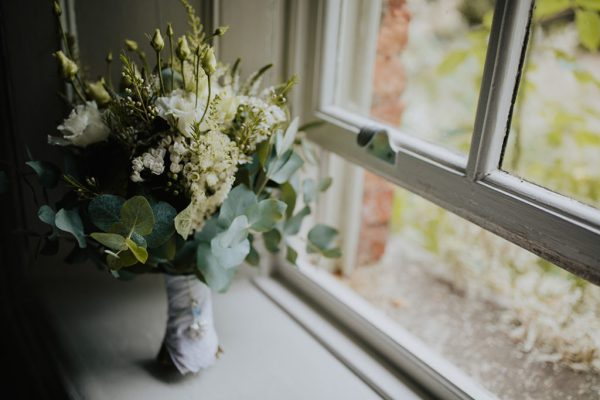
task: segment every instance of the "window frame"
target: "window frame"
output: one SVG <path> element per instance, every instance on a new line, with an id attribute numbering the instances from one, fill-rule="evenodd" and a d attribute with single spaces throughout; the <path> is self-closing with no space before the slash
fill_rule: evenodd
<path id="1" fill-rule="evenodd" d="M 324 149 L 349 162 L 345 167 L 334 161 L 333 170 L 357 179 L 356 169 L 362 167 L 522 247 L 595 284 L 600 284 L 600 210 L 517 177 L 501 170 L 503 148 L 510 126 L 511 108 L 516 98 L 535 0 L 497 0 L 488 45 L 470 149 L 466 158 L 442 147 L 403 133 L 396 129 L 334 105 L 336 64 L 341 59 L 335 50 L 338 42 L 340 5 L 346 0 L 286 0 L 286 73 L 299 73 L 303 83 L 295 91 L 291 100 L 292 112 L 306 121 L 318 119 L 325 123 L 319 128 L 308 132 L 308 138 Z M 284 260 L 274 263 L 273 276 L 288 283 L 310 298 L 322 312 L 328 314 L 364 343 L 437 397 L 453 399 L 493 399 L 497 398 L 458 369 L 438 356 L 417 338 L 399 326 L 357 295 L 339 285 L 331 276 L 300 257 L 298 269 L 290 268 Z M 389 144 L 396 153 L 394 166 L 374 157 L 357 144 L 357 137 L 361 129 L 370 125 L 385 129 L 391 139 Z M 348 199 L 334 207 L 327 201 L 317 213 L 317 220 L 342 219 L 346 221 L 341 233 L 343 251 L 355 252 L 359 219 L 348 218 Z M 351 268 L 346 264 L 356 259 L 352 255 L 344 258 L 344 272 Z M 362 183 L 355 180 L 349 186 L 362 187 Z M 337 191 L 348 191 L 344 182 Z M 356 85 L 364 89 L 364 81 Z M 323 165 L 328 165 L 326 156 Z"/>
<path id="2" fill-rule="evenodd" d="M 323 126 L 308 133 L 308 137 L 323 148 L 384 177 L 394 183 L 482 227 L 595 284 L 600 284 L 600 210 L 507 173 L 500 168 L 504 144 L 509 131 L 512 106 L 515 100 L 527 44 L 530 22 L 534 4 L 533 0 L 500 0 L 496 2 L 469 154 L 467 159 L 439 146 L 408 135 L 394 128 L 344 109 L 334 104 L 337 64 L 340 57 L 336 50 L 340 35 L 339 16 L 345 0 L 324 0 L 318 2 L 319 14 L 317 34 L 312 42 L 304 43 L 308 48 L 306 56 L 313 55 L 315 68 L 310 74 L 314 85 L 309 102 L 303 106 L 310 110 L 308 120 L 316 117 L 325 122 Z M 387 130 L 395 156 L 395 165 L 391 165 L 368 154 L 355 140 L 362 127 L 376 126 Z"/>

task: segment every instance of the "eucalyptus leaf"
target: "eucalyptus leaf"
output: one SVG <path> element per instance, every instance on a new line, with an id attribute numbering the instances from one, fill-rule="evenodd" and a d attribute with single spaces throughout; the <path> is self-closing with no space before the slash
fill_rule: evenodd
<path id="1" fill-rule="evenodd" d="M 211 250 L 221 266 L 225 268 L 233 268 L 240 265 L 248 254 L 250 250 L 250 245 L 247 238 L 249 231 L 248 218 L 244 215 L 242 215 L 235 218 L 235 219 L 226 231 L 220 233 L 211 240 Z"/>
<path id="2" fill-rule="evenodd" d="M 132 239 L 126 237 L 125 241 L 126 245 L 134 256 L 139 262 L 144 263 L 147 261 L 148 257 L 148 253 L 146 249 L 146 248 L 137 245 Z"/>
<path id="3" fill-rule="evenodd" d="M 267 168 L 267 177 L 277 183 L 281 184 L 289 180 L 292 175 L 302 166 L 303 162 L 302 158 L 297 155 L 293 150 L 289 150 L 278 158 L 274 158 L 269 161 Z"/>
<path id="4" fill-rule="evenodd" d="M 72 210 L 60 209 L 56 214 L 55 219 L 55 223 L 57 227 L 61 230 L 72 234 L 76 239 L 78 243 L 80 248 L 86 248 L 86 242 L 84 230 L 82 221 L 77 210 Z"/>
<path id="5" fill-rule="evenodd" d="M 52 226 L 53 228 L 56 227 L 55 223 L 56 213 L 50 206 L 46 205 L 42 205 L 39 209 L 37 214 L 39 219 L 43 222 L 47 224 Z"/>
<path id="6" fill-rule="evenodd" d="M 253 266 L 258 266 L 260 262 L 260 255 L 254 246 L 254 237 L 253 235 L 249 235 L 248 240 L 249 238 L 250 246 L 250 250 L 248 254 L 245 259 L 245 261 L 249 264 Z"/>
<path id="7" fill-rule="evenodd" d="M 279 245 L 281 241 L 282 236 L 278 229 L 273 229 L 269 231 L 264 233 L 263 234 L 263 238 L 266 249 L 271 252 L 275 253 L 279 252 Z"/>
<path id="8" fill-rule="evenodd" d="M 291 217 L 296 207 L 297 195 L 296 191 L 293 185 L 289 182 L 286 182 L 281 185 L 280 190 L 280 197 L 282 201 L 286 203 L 287 206 L 286 211 L 286 217 L 289 218 Z"/>
<path id="9" fill-rule="evenodd" d="M 205 222 L 201 230 L 195 234 L 194 238 L 199 241 L 205 242 L 209 242 L 218 234 L 224 231 L 226 228 L 221 227 L 218 221 L 218 217 L 213 216 L 213 217 Z"/>
<path id="10" fill-rule="evenodd" d="M 152 207 L 146 198 L 142 196 L 136 196 L 127 200 L 123 205 L 120 212 L 121 222 L 135 232 L 143 236 L 151 234 L 155 223 Z"/>
<path id="11" fill-rule="evenodd" d="M 110 254 L 107 255 L 106 260 L 107 264 L 111 270 L 118 270 L 124 267 L 128 267 L 134 265 L 138 263 L 136 256 L 129 250 L 118 253 L 118 257 Z"/>
<path id="12" fill-rule="evenodd" d="M 324 177 L 326 178 L 321 179 L 319 183 L 318 188 L 320 192 L 324 192 L 328 190 L 331 186 L 333 182 L 333 179 L 330 177 Z"/>
<path id="13" fill-rule="evenodd" d="M 125 241 L 125 237 L 119 234 L 113 233 L 96 232 L 89 234 L 92 238 L 101 244 L 115 251 L 121 251 L 127 248 Z"/>
<path id="14" fill-rule="evenodd" d="M 147 246 L 150 248 L 159 247 L 168 241 L 175 232 L 174 218 L 177 216 L 177 210 L 169 204 L 165 202 L 159 202 L 152 205 L 152 210 L 155 222 L 151 234 L 146 236 Z"/>
<path id="15" fill-rule="evenodd" d="M 304 180 L 302 185 L 303 197 L 304 203 L 309 203 L 315 200 L 317 196 L 318 191 L 318 187 L 317 183 L 314 179 L 310 178 Z"/>
<path id="16" fill-rule="evenodd" d="M 281 156 L 283 154 L 291 148 L 294 142 L 296 135 L 298 131 L 299 123 L 299 117 L 295 117 L 291 122 L 286 130 L 285 134 L 276 137 L 276 143 L 275 147 L 277 156 Z"/>
<path id="17" fill-rule="evenodd" d="M 267 199 L 259 202 L 249 208 L 247 213 L 249 222 L 251 229 L 261 232 L 265 232 L 272 229 L 284 216 L 287 207 L 286 203 L 273 199 Z"/>
<path id="18" fill-rule="evenodd" d="M 270 153 L 272 149 L 272 145 L 270 141 L 266 140 L 257 145 L 257 149 L 256 152 L 258 160 L 261 166 L 265 166 L 270 155 Z"/>
<path id="19" fill-rule="evenodd" d="M 288 245 L 287 247 L 286 256 L 286 260 L 291 263 L 291 264 L 296 265 L 298 254 L 292 247 Z"/>
<path id="20" fill-rule="evenodd" d="M 306 206 L 291 218 L 286 221 L 284 225 L 284 233 L 289 236 L 298 234 L 301 228 L 304 218 L 309 215 L 311 211 L 310 207 Z"/>
<path id="21" fill-rule="evenodd" d="M 208 286 L 213 289 L 221 292 L 226 290 L 230 285 L 234 275 L 235 269 L 226 268 L 221 265 L 216 257 L 213 253 L 211 247 L 208 243 L 200 243 L 197 248 L 196 253 L 196 262 L 197 268 L 204 278 Z"/>
<path id="22" fill-rule="evenodd" d="M 235 218 L 241 215 L 245 215 L 248 208 L 257 203 L 257 198 L 253 191 L 248 188 L 244 185 L 239 185 L 232 189 L 221 207 L 219 215 L 219 224 L 224 227 L 228 226 L 233 222 Z"/>
<path id="23" fill-rule="evenodd" d="M 114 233 L 118 234 L 122 236 L 131 238 L 137 245 L 146 248 L 147 246 L 147 242 L 145 237 L 136 232 L 131 230 L 131 227 L 126 226 L 123 222 L 119 222 L 114 224 L 109 231 L 109 233 Z"/>
<path id="24" fill-rule="evenodd" d="M 118 196 L 107 194 L 103 194 L 92 199 L 89 204 L 88 211 L 91 221 L 96 227 L 105 232 L 108 232 L 114 224 L 120 222 L 120 211 L 125 201 L 124 199 Z"/>
<path id="25" fill-rule="evenodd" d="M 29 161 L 25 164 L 33 169 L 37 176 L 39 180 L 41 185 L 47 188 L 52 188 L 56 186 L 61 176 L 61 172 L 59 168 L 55 165 L 49 162 L 43 161 Z"/>
<path id="26" fill-rule="evenodd" d="M 310 230 L 307 237 L 308 241 L 307 248 L 307 252 L 312 253 L 318 252 L 324 256 L 332 258 L 339 257 L 340 253 L 338 248 L 336 247 L 335 242 L 338 236 L 338 231 L 331 227 L 319 223 Z"/>

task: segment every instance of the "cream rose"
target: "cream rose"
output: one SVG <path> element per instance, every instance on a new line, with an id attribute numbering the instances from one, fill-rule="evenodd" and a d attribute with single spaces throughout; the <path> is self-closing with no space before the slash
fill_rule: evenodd
<path id="1" fill-rule="evenodd" d="M 160 116 L 171 123 L 181 133 L 185 136 L 190 137 L 193 132 L 193 123 L 200 120 L 206 104 L 206 99 L 201 97 L 198 99 L 198 103 L 196 108 L 196 98 L 194 93 L 190 93 L 180 89 L 177 89 L 168 96 L 158 98 L 156 103 Z M 200 129 L 206 130 L 208 128 L 204 121 Z"/>
<path id="2" fill-rule="evenodd" d="M 95 102 L 91 101 L 83 105 L 78 105 L 57 129 L 62 133 L 63 137 L 67 142 L 64 144 L 72 144 L 81 147 L 86 147 L 91 144 L 107 140 L 111 130 L 106 125 L 102 118 L 102 113 L 99 111 Z"/>

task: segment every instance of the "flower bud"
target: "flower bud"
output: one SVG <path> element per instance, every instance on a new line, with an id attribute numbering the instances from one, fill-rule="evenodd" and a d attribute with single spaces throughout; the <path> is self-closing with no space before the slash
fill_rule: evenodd
<path id="1" fill-rule="evenodd" d="M 212 47 L 208 47 L 205 51 L 204 53 L 201 61 L 203 70 L 205 71 L 207 75 L 212 75 L 216 70 L 216 59 L 214 53 L 214 51 Z"/>
<path id="2" fill-rule="evenodd" d="M 67 57 L 62 51 L 58 51 L 53 54 L 58 60 L 61 68 L 62 75 L 66 79 L 72 79 L 78 72 L 78 67 L 76 63 L 72 60 Z"/>
<path id="3" fill-rule="evenodd" d="M 167 28 L 166 32 L 169 37 L 173 37 L 174 33 L 171 23 L 168 23 L 167 26 Z"/>
<path id="4" fill-rule="evenodd" d="M 62 9 L 60 5 L 57 1 L 54 1 L 53 4 L 53 11 L 56 16 L 59 17 L 62 15 Z"/>
<path id="5" fill-rule="evenodd" d="M 153 48 L 156 52 L 160 52 L 164 47 L 165 44 L 163 38 L 159 29 L 156 29 L 153 37 L 151 41 L 151 44 Z"/>
<path id="6" fill-rule="evenodd" d="M 176 53 L 181 62 L 188 59 L 190 55 L 190 51 L 187 40 L 185 36 L 182 36 L 182 37 L 178 39 Z"/>
<path id="7" fill-rule="evenodd" d="M 93 83 L 89 82 L 87 84 L 87 91 L 90 96 L 100 105 L 104 105 L 111 101 L 111 97 L 107 90 L 105 89 L 104 84 L 104 79 L 100 79 L 99 81 Z"/>
<path id="8" fill-rule="evenodd" d="M 106 59 L 105 59 L 107 63 L 111 63 L 113 60 L 113 56 L 112 52 L 108 52 L 106 56 Z"/>
<path id="9" fill-rule="evenodd" d="M 214 36 L 222 36 L 228 31 L 229 27 L 230 26 L 224 25 L 226 26 L 221 26 L 216 29 L 214 33 Z"/>
<path id="10" fill-rule="evenodd" d="M 125 43 L 127 50 L 134 52 L 138 50 L 139 47 L 137 42 L 133 40 L 129 39 L 127 39 L 126 38 Z"/>

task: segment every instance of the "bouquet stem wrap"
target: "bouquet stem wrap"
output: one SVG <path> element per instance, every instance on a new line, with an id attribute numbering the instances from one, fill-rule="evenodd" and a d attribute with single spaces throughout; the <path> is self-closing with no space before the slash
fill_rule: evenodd
<path id="1" fill-rule="evenodd" d="M 165 275 L 166 286 L 168 301 L 168 318 L 164 343 L 173 363 L 181 374 L 194 373 L 213 364 L 215 361 L 218 348 L 218 338 L 214 325 L 211 292 L 207 285 L 200 281 L 194 276 L 183 276 Z"/>

